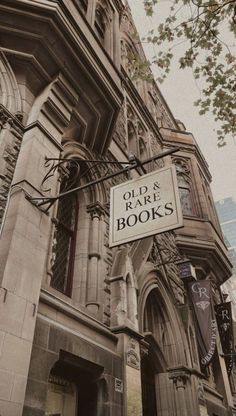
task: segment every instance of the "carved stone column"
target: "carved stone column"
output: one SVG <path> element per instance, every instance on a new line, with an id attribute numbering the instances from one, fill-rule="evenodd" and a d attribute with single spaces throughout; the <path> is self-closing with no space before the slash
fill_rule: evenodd
<path id="1" fill-rule="evenodd" d="M 0 109 L 0 155 L 1 159 L 0 168 L 0 227 L 1 227 L 9 195 L 10 189 L 21 144 L 23 133 L 23 126 L 20 121 L 21 119 L 20 115 L 16 116 L 10 113 L 2 106 Z"/>
<path id="2" fill-rule="evenodd" d="M 188 402 L 186 398 L 186 393 L 185 391 L 187 387 L 187 384 L 190 378 L 190 374 L 187 368 L 185 367 L 179 366 L 181 367 L 177 367 L 169 369 L 169 379 L 172 380 L 175 387 L 176 394 L 177 400 L 177 413 L 175 413 L 179 416 L 189 416 L 190 413 L 188 407 Z"/>
<path id="3" fill-rule="evenodd" d="M 138 341 L 134 337 L 129 337 L 127 341 L 126 352 L 126 374 L 127 396 L 127 416 L 142 416 L 142 399 L 141 380 L 140 357 L 140 349 Z"/>
<path id="4" fill-rule="evenodd" d="M 100 296 L 99 292 L 101 288 L 100 287 L 100 272 L 99 262 L 101 258 L 100 235 L 100 222 L 101 218 L 104 214 L 104 210 L 100 203 L 96 202 L 95 204 L 91 204 L 86 208 L 91 215 L 90 239 L 89 250 L 88 275 L 87 280 L 87 284 L 86 305 L 89 311 L 97 315 L 100 305 Z"/>
<path id="5" fill-rule="evenodd" d="M 120 328 L 114 331 L 119 339 L 118 345 L 118 349 L 124 360 L 124 377 L 125 387 L 123 392 L 124 396 L 123 400 L 125 409 L 123 413 L 127 416 L 142 416 L 142 397 L 141 374 L 140 342 L 143 338 L 141 334 L 126 327 Z"/>

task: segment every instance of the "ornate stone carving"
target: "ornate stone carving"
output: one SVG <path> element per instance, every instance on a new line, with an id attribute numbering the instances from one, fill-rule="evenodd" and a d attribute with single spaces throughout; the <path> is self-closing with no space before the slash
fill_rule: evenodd
<path id="1" fill-rule="evenodd" d="M 154 155 L 159 154 L 162 152 L 162 148 L 160 142 L 159 142 L 157 137 L 155 137 L 151 132 L 150 136 L 150 140 L 152 151 L 152 152 Z M 153 161 L 154 167 L 155 168 L 160 168 L 164 167 L 164 163 L 163 159 L 159 159 L 154 162 Z"/>
<path id="2" fill-rule="evenodd" d="M 127 123 L 125 114 L 125 110 L 124 103 L 120 110 L 116 125 L 116 129 L 113 137 L 116 142 L 126 150 L 127 150 L 127 144 L 126 123 Z"/>
<path id="3" fill-rule="evenodd" d="M 108 215 L 109 214 L 105 213 L 104 224 L 105 224 L 104 235 L 104 246 L 105 254 L 103 257 L 104 277 L 105 275 L 104 284 L 104 300 L 103 321 L 105 325 L 110 326 L 111 320 L 111 292 L 109 276 L 110 276 L 112 266 L 113 262 L 112 250 L 109 246 L 109 220 Z"/>
<path id="4" fill-rule="evenodd" d="M 198 391 L 198 399 L 199 403 L 204 404 L 206 403 L 206 399 L 205 396 L 203 384 L 200 381 L 198 387 L 197 393 Z"/>
<path id="5" fill-rule="evenodd" d="M 169 374 L 169 379 L 173 380 L 173 382 L 177 390 L 180 389 L 185 389 L 186 387 L 187 382 L 190 378 L 190 374 L 187 368 L 183 367 L 179 366 L 181 367 L 172 368 L 168 370 Z"/>
<path id="6" fill-rule="evenodd" d="M 87 206 L 87 210 L 90 214 L 92 219 L 96 218 L 100 219 L 104 213 L 104 209 L 102 205 L 97 201 L 96 203 L 91 204 Z"/>
<path id="7" fill-rule="evenodd" d="M 23 107 L 19 87 L 15 77 L 15 75 L 7 58 L 4 53 L 0 49 L 0 100 L 2 107 L 6 109 L 9 114 L 11 114 L 10 117 L 17 118 L 21 122 L 23 118 Z"/>
<path id="8" fill-rule="evenodd" d="M 156 120 L 159 127 L 163 127 L 173 129 L 177 129 L 177 125 L 170 112 L 169 112 L 167 107 L 160 93 L 156 84 L 152 83 L 153 84 L 150 84 L 149 92 L 154 104 L 155 104 L 155 109 L 156 117 L 153 118 L 156 119 Z M 155 111 L 153 109 L 149 106 L 153 107 L 153 104 L 149 102 L 148 106 L 151 112 Z"/>
<path id="9" fill-rule="evenodd" d="M 191 173 L 191 167 L 189 159 L 177 157 L 173 157 L 172 161 L 173 161 L 176 167 L 179 190 L 181 203 L 183 214 L 188 215 L 196 215 L 196 206 L 193 188 Z"/>
<path id="10" fill-rule="evenodd" d="M 0 106 L 0 130 L 2 147 L 3 151 L 1 156 L 2 158 L 0 165 L 0 224 L 1 224 L 5 209 L 13 177 L 18 156 L 21 144 L 23 133 L 23 127 L 15 116 L 10 114 L 3 106 Z"/>
<path id="11" fill-rule="evenodd" d="M 140 369 L 140 363 L 139 346 L 138 342 L 134 339 L 132 338 L 130 338 L 128 342 L 127 348 L 126 351 L 126 361 L 127 365 L 136 369 Z"/>
<path id="12" fill-rule="evenodd" d="M 142 339 L 140 346 L 140 352 L 141 358 L 144 358 L 148 356 L 149 352 L 149 344 L 143 340 Z"/>
<path id="13" fill-rule="evenodd" d="M 121 32 L 124 32 L 128 34 L 132 34 L 136 33 L 136 29 L 133 22 L 131 12 L 129 7 L 127 3 L 123 11 L 121 18 L 120 28 Z"/>

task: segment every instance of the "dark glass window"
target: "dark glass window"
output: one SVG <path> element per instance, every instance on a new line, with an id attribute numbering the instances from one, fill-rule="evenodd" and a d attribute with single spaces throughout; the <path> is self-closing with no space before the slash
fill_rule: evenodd
<path id="1" fill-rule="evenodd" d="M 181 204 L 183 215 L 186 215 L 191 216 L 195 215 L 195 210 L 193 201 L 192 190 L 190 174 L 190 170 L 189 169 L 188 164 L 180 160 L 181 161 L 177 160 L 175 162 L 177 174 L 178 185 L 180 197 Z"/>
<path id="2" fill-rule="evenodd" d="M 129 153 L 131 153 L 137 156 L 138 156 L 137 147 L 137 136 L 134 125 L 133 124 L 131 121 L 128 121 L 128 127 L 127 125 L 128 133 L 128 145 Z"/>
<path id="3" fill-rule="evenodd" d="M 139 157 L 141 161 L 143 161 L 148 158 L 147 146 L 144 140 L 142 139 L 144 138 L 139 138 Z"/>
<path id="4" fill-rule="evenodd" d="M 102 8 L 97 8 L 95 12 L 95 20 L 94 25 L 95 31 L 99 39 L 102 44 L 104 43 L 106 27 L 105 23 L 105 19 L 104 12 L 100 9 Z"/>
<path id="5" fill-rule="evenodd" d="M 75 3 L 84 14 L 86 14 L 87 10 L 88 2 L 88 0 L 75 0 Z"/>
<path id="6" fill-rule="evenodd" d="M 53 256 L 51 282 L 51 286 L 70 297 L 71 295 L 75 252 L 77 231 L 78 203 L 77 195 L 73 194 L 69 194 L 59 200 L 58 205 L 57 216 L 55 220 L 55 226 L 53 250 Z M 62 180 L 61 191 L 65 188 Z M 69 181 L 67 177 L 65 181 Z"/>

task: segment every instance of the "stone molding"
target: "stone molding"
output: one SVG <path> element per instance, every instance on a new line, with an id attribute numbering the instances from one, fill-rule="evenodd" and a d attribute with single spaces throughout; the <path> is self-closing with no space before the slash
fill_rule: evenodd
<path id="1" fill-rule="evenodd" d="M 170 380 L 173 380 L 173 382 L 177 390 L 181 388 L 181 389 L 185 389 L 186 387 L 187 382 L 190 378 L 191 373 L 189 369 L 187 367 L 183 366 L 177 366 L 179 367 L 175 367 L 168 369 L 169 377 Z"/>
<path id="2" fill-rule="evenodd" d="M 102 216 L 103 216 L 105 212 L 103 207 L 98 201 L 94 203 L 87 206 L 87 212 L 90 213 L 91 217 L 92 220 L 96 218 L 98 218 L 100 220 Z"/>
<path id="3" fill-rule="evenodd" d="M 127 345 L 126 352 L 126 364 L 129 366 L 138 370 L 140 369 L 140 360 L 139 345 L 137 341 L 134 338 L 130 337 Z"/>
<path id="4" fill-rule="evenodd" d="M 111 328 L 112 333 L 117 334 L 123 333 L 128 335 L 132 338 L 139 340 L 142 340 L 144 338 L 142 334 L 139 332 L 125 325 L 120 325 L 122 326 L 118 326 Z"/>
<path id="5" fill-rule="evenodd" d="M 0 109 L 0 134 L 2 135 L 1 144 L 1 151 L 0 178 L 0 224 L 1 224 L 4 214 L 12 182 L 19 153 L 21 145 L 23 134 L 23 125 L 20 123 L 19 118 L 12 114 L 5 108 L 1 104 Z"/>

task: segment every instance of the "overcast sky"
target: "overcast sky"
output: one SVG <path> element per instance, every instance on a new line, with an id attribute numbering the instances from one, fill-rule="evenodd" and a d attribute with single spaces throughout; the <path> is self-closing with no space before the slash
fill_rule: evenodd
<path id="1" fill-rule="evenodd" d="M 177 62 L 173 67 L 169 76 L 165 82 L 159 86 L 163 94 L 175 117 L 183 122 L 188 130 L 192 132 L 200 147 L 209 165 L 213 180 L 212 184 L 212 188 L 215 200 L 217 200 L 231 196 L 236 200 L 236 138 L 229 140 L 227 146 L 219 149 L 217 145 L 216 131 L 217 127 L 213 117 L 211 114 L 200 116 L 196 107 L 192 104 L 199 96 L 199 89 L 192 76 L 191 70 L 179 70 Z M 128 0 L 131 8 L 133 17 L 139 33 L 143 37 L 152 24 L 158 21 L 158 16 L 153 16 L 151 19 L 146 17 L 143 7 L 142 0 Z M 153 48 L 144 44 L 143 46 L 146 53 L 151 58 L 153 55 Z M 171 4 L 166 0 L 163 6 Z"/>

